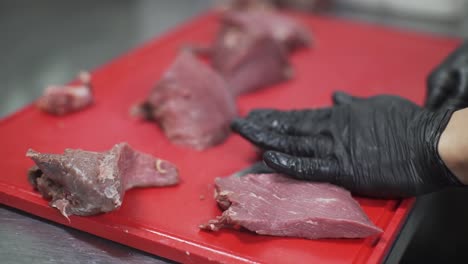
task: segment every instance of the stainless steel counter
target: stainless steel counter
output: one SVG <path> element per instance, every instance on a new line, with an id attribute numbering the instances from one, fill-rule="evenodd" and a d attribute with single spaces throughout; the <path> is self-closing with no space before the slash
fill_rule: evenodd
<path id="1" fill-rule="evenodd" d="M 161 263 L 172 263 L 168 260 L 156 257 L 134 249 L 76 230 L 58 225 L 21 212 L 11 208 L 0 206 L 0 263 L 67 263 L 71 264 L 92 263 L 127 263 L 138 264 Z"/>

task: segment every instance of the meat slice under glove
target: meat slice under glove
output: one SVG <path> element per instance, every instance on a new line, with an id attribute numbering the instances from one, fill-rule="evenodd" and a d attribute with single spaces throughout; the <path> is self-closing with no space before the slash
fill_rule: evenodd
<path id="1" fill-rule="evenodd" d="M 50 206 L 57 208 L 66 218 L 70 215 L 91 215 L 114 210 L 121 206 L 125 192 L 131 188 L 175 185 L 180 181 L 176 167 L 169 162 L 134 150 L 126 143 L 115 144 L 111 150 L 104 152 L 96 152 L 70 149 L 66 149 L 63 154 L 43 154 L 31 149 L 28 150 L 26 156 L 31 158 L 37 164 L 29 170 L 29 179 L 31 183 L 46 199 L 50 199 Z"/>
<path id="2" fill-rule="evenodd" d="M 92 104 L 93 102 L 93 96 L 91 86 L 91 75 L 87 72 L 82 72 L 78 75 L 80 83 L 72 85 L 56 86 L 48 86 L 45 90 L 43 95 L 37 100 L 37 106 L 42 110 L 51 114 L 60 115 L 64 115 L 68 113 L 80 110 Z"/>
<path id="3" fill-rule="evenodd" d="M 198 60 L 190 51 L 182 51 L 175 60 L 152 91 L 146 101 L 138 107 L 135 113 L 148 119 L 156 121 L 163 129 L 166 135 L 172 142 L 201 150 L 223 142 L 230 133 L 230 123 L 237 114 L 234 98 L 229 90 L 228 85 L 222 77 L 207 65 Z"/>
<path id="4" fill-rule="evenodd" d="M 200 228 L 215 231 L 225 227 L 243 227 L 258 234 L 278 236 L 299 237 L 311 239 L 326 238 L 361 238 L 380 233 L 381 229 L 375 226 L 368 218 L 347 190 L 327 183 L 314 183 L 295 180 L 279 174 L 249 174 L 238 178 L 234 176 L 223 178 L 217 178 L 215 196 L 219 206 L 225 210 L 222 215 L 200 226 Z"/>

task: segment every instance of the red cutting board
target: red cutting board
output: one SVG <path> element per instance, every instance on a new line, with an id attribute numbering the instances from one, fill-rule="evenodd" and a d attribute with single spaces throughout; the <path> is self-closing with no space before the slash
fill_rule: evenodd
<path id="1" fill-rule="evenodd" d="M 412 205 L 413 199 L 403 201 L 358 199 L 363 209 L 373 222 L 385 231 L 381 236 L 364 239 L 340 239 L 314 240 L 261 236 L 246 232 L 226 230 L 216 233 L 199 231 L 198 225 L 220 214 L 213 197 L 213 181 L 215 177 L 228 175 L 251 164 L 256 155 L 254 148 L 234 134 L 223 144 L 205 151 L 199 152 L 171 144 L 156 125 L 136 120 L 130 117 L 128 108 L 145 97 L 175 57 L 179 47 L 186 43 L 207 42 L 213 39 L 218 26 L 216 13 L 209 13 L 160 38 L 153 41 L 93 71 L 93 85 L 96 97 L 95 105 L 81 112 L 64 117 L 54 117 L 39 111 L 31 105 L 0 122 L 0 202 L 59 223 L 177 261 L 191 263 L 223 262 L 228 263 L 347 263 L 380 262 L 385 255 Z M 292 59 L 296 75 L 291 81 L 239 98 L 238 105 L 242 115 L 256 107 L 271 107 L 284 109 L 329 106 L 331 92 L 339 88 L 363 96 L 384 93 L 398 94 L 421 103 L 423 99 L 425 76 L 456 45 L 458 41 L 405 32 L 400 32 L 382 27 L 336 20 L 332 18 L 292 14 L 314 32 L 315 39 L 314 48 L 297 52 Z M 92 217 L 70 217 L 70 223 L 54 209 L 49 208 L 46 201 L 27 184 L 26 171 L 33 163 L 24 156 L 28 147 L 43 152 L 62 152 L 66 147 L 100 151 L 110 149 L 114 143 L 128 141 L 134 148 L 174 162 L 179 167 L 182 181 L 177 187 L 139 189 L 128 192 L 121 208 L 114 212 Z"/>

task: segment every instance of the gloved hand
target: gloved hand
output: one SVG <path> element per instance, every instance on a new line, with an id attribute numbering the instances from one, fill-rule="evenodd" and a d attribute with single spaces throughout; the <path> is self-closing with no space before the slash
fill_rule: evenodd
<path id="1" fill-rule="evenodd" d="M 454 110 L 446 109 L 434 112 L 423 109 L 408 100 L 394 96 L 378 96 L 367 99 L 352 97 L 343 93 L 334 93 L 334 107 L 310 110 L 281 111 L 268 109 L 252 111 L 246 118 L 235 120 L 232 124 L 232 129 L 251 142 L 264 150 L 263 159 L 270 168 L 298 179 L 332 183 L 346 188 L 354 193 L 371 197 L 394 198 L 413 196 L 433 192 L 445 187 L 462 185 L 444 164 L 438 153 L 438 141 Z"/>
<path id="2" fill-rule="evenodd" d="M 468 42 L 465 42 L 453 52 L 439 65 L 431 72 L 427 79 L 427 96 L 425 105 L 428 109 L 435 110 L 442 108 L 452 107 L 458 109 L 463 108 L 468 106 Z"/>

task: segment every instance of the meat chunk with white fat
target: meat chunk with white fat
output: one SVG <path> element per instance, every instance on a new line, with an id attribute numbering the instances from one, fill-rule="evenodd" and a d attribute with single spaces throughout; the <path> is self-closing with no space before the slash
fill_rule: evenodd
<path id="1" fill-rule="evenodd" d="M 215 231 L 227 227 L 235 228 L 240 226 L 259 234 L 277 236 L 298 237 L 310 239 L 327 238 L 362 238 L 380 233 L 382 230 L 373 224 L 364 213 L 357 201 L 355 201 L 346 189 L 326 183 L 316 183 L 300 181 L 278 174 L 250 174 L 240 177 L 216 178 L 216 199 L 220 207 L 225 210 L 222 215 L 199 227 L 203 229 Z"/>
<path id="2" fill-rule="evenodd" d="M 139 115 L 151 120 L 155 120 L 163 129 L 167 137 L 174 143 L 201 150 L 220 143 L 226 139 L 230 132 L 230 123 L 237 114 L 236 105 L 233 97 L 229 90 L 228 85 L 221 76 L 207 65 L 198 60 L 190 51 L 182 51 L 154 88 L 145 102 L 136 108 L 135 114 Z"/>
<path id="3" fill-rule="evenodd" d="M 134 150 L 126 143 L 121 143 L 114 146 L 111 150 L 103 152 L 86 151 L 78 149 L 66 149 L 63 154 L 45 154 L 29 149 L 26 155 L 37 164 L 29 170 L 29 181 L 46 199 L 50 200 L 50 206 L 57 208 L 66 218 L 70 215 L 91 215 L 115 210 L 121 206 L 126 191 L 132 188 L 139 187 L 168 186 L 177 184 L 180 180 L 175 166 L 169 162 Z"/>
<path id="4" fill-rule="evenodd" d="M 38 99 L 37 104 L 38 108 L 51 114 L 58 115 L 63 115 L 80 110 L 92 104 L 93 102 L 93 95 L 91 87 L 91 75 L 87 72 L 81 72 L 79 75 L 79 83 L 75 84 L 60 86 L 48 86 L 45 90 L 43 95 Z"/>

